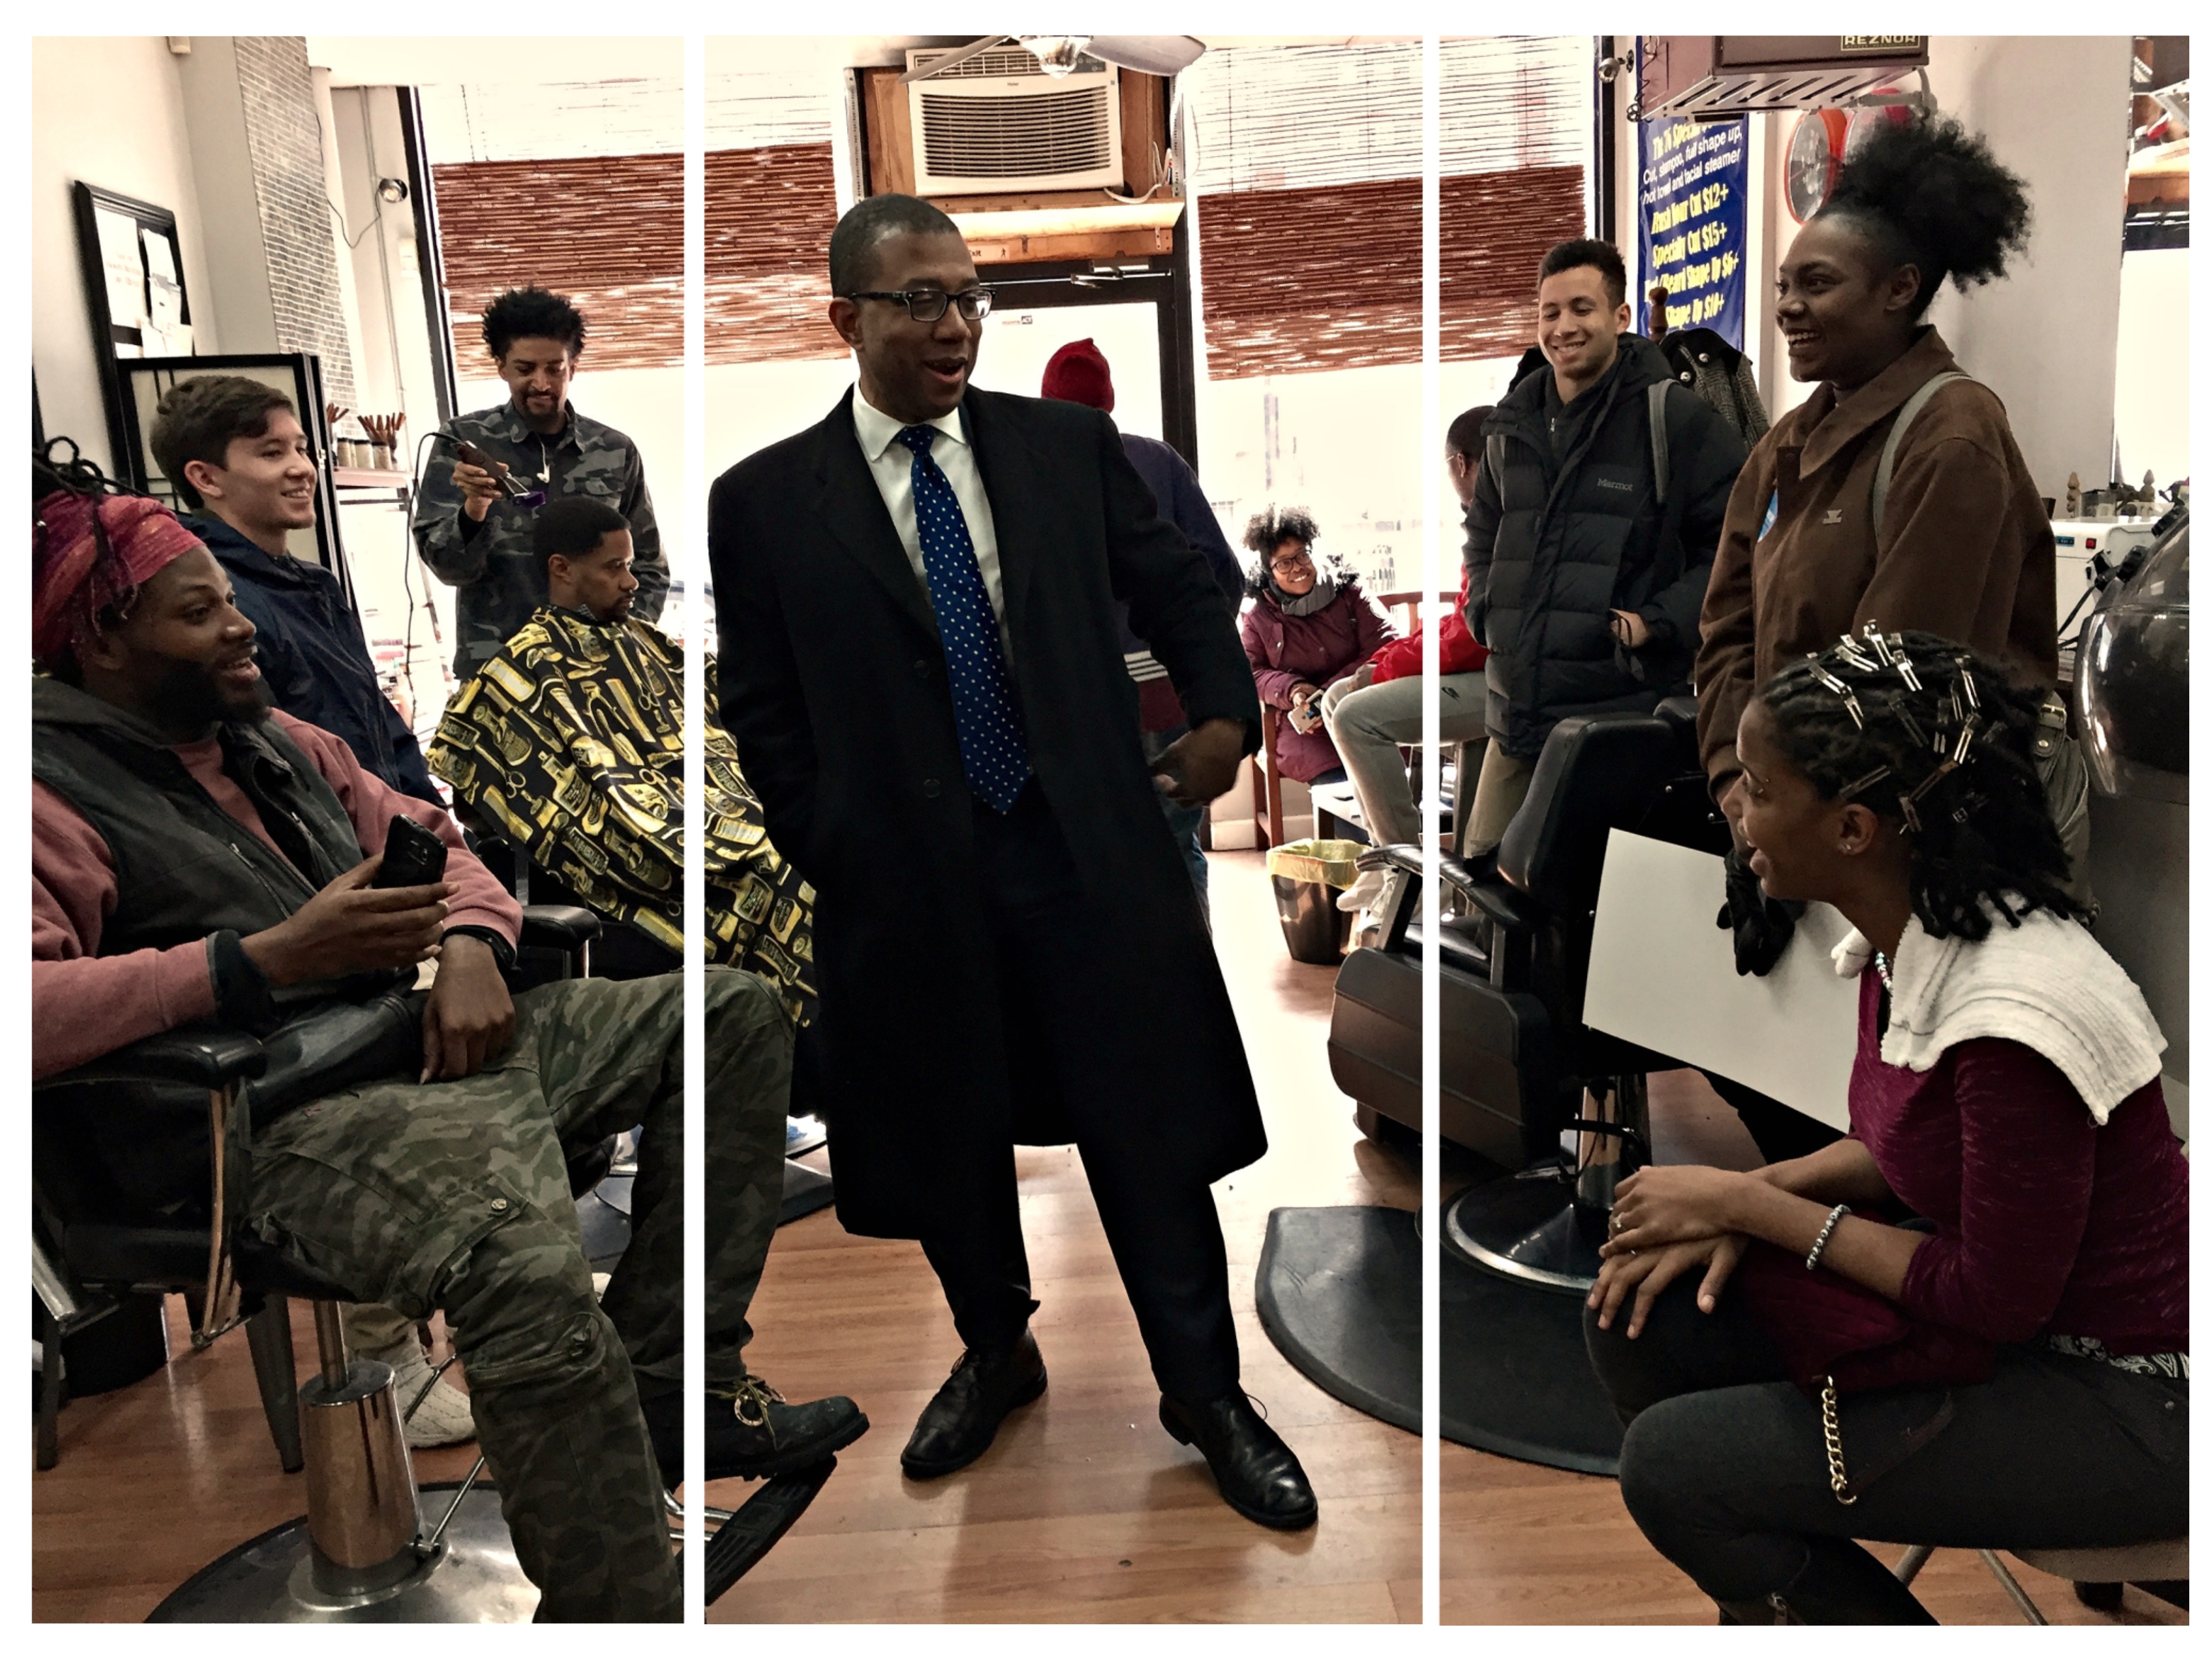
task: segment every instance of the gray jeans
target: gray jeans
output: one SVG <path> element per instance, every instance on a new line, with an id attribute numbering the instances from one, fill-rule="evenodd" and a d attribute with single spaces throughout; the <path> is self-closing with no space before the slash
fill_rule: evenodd
<path id="1" fill-rule="evenodd" d="M 2124 1372 L 2109 1364 L 2027 1347 L 2002 1347 L 1990 1381 L 1956 1387 L 1900 1387 L 1844 1395 L 1839 1406 L 1840 1440 L 1858 1501 L 1843 1506 L 1830 1490 L 1820 1408 L 1784 1375 L 1779 1357 L 1742 1302 L 1725 1291 L 1714 1314 L 1698 1310 L 1694 1271 L 1662 1292 L 1638 1338 L 1626 1340 L 1625 1310 L 1607 1332 L 1585 1313 L 1585 1336 L 1595 1369 L 1628 1426 L 1620 1466 L 1622 1499 L 1647 1539 L 1717 1601 L 1753 1603 L 1781 1593 L 1802 1621 L 1887 1624 L 1933 1621 L 1890 1570 L 1854 1539 L 1967 1548 L 2069 1548 L 2126 1545 L 2184 1536 L 2188 1524 L 2188 1383 Z"/>
<path id="2" fill-rule="evenodd" d="M 1422 824 L 1400 747 L 1422 743 L 1421 677 L 1412 676 L 1358 688 L 1356 674 L 1331 685 L 1320 701 L 1323 719 L 1352 784 L 1370 840 L 1375 846 L 1419 844 Z M 1480 744 L 1485 737 L 1483 675 L 1474 673 L 1440 677 L 1438 741 Z"/>

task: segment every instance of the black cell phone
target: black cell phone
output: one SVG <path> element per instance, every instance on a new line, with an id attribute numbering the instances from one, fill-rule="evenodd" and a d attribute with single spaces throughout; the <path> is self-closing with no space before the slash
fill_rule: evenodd
<path id="1" fill-rule="evenodd" d="M 448 847 L 436 834 L 408 816 L 398 816 L 392 820 L 383 850 L 383 860 L 370 886 L 380 889 L 433 884 L 443 879 Z"/>

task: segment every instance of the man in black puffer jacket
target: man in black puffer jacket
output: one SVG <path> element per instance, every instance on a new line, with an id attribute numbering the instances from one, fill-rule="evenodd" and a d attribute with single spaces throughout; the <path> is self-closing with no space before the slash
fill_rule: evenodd
<path id="1" fill-rule="evenodd" d="M 1618 251 L 1602 240 L 1575 240 L 1553 246 L 1539 266 L 1539 343 L 1549 370 L 1521 378 L 1486 423 L 1486 448 L 1468 516 L 1466 622 L 1487 647 L 1488 742 L 1468 835 L 1470 854 L 1493 850 L 1522 802 L 1546 737 L 1561 718 L 1610 711 L 1650 712 L 1662 697 L 1686 689 L 1698 641 L 1698 617 L 1731 487 L 1746 458 L 1745 445 L 1713 409 L 1674 379 L 1665 356 L 1648 339 L 1629 332 L 1625 270 Z M 1654 407 L 1665 410 L 1655 434 Z"/>

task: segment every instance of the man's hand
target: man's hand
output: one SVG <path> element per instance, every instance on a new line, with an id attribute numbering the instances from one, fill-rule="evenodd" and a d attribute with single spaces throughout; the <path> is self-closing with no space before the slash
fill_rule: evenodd
<path id="1" fill-rule="evenodd" d="M 456 462 L 453 473 L 453 484 L 463 491 L 462 511 L 472 520 L 481 522 L 485 517 L 491 504 L 503 498 L 503 492 L 495 475 L 488 470 L 464 462 Z M 503 463 L 496 463 L 500 476 L 507 473 L 510 469 Z"/>
<path id="2" fill-rule="evenodd" d="M 1650 637 L 1649 625 L 1638 612 L 1615 609 L 1612 611 L 1611 629 L 1615 639 L 1631 650 L 1641 648 Z"/>
<path id="3" fill-rule="evenodd" d="M 1152 765 L 1156 789 L 1179 804 L 1200 806 L 1227 792 L 1233 783 L 1243 756 L 1245 727 L 1243 722 L 1227 718 L 1206 720 L 1170 745 Z"/>
<path id="4" fill-rule="evenodd" d="M 473 1074 L 507 1048 L 514 1032 L 514 1005 L 490 948 L 480 938 L 462 934 L 447 940 L 442 950 L 438 972 L 422 1014 L 423 1083 L 434 1078 L 459 1079 Z"/>
<path id="5" fill-rule="evenodd" d="M 447 883 L 376 890 L 368 887 L 382 861 L 379 853 L 337 877 L 281 924 L 241 939 L 242 949 L 276 986 L 380 969 L 409 967 L 436 956 L 453 886 Z"/>

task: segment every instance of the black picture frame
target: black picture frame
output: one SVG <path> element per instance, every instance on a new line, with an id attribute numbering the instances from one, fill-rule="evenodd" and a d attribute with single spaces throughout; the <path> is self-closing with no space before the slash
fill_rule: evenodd
<path id="1" fill-rule="evenodd" d="M 88 307 L 93 327 L 95 360 L 106 412 L 112 453 L 119 458 L 126 448 L 122 385 L 118 373 L 117 346 L 143 347 L 143 333 L 135 324 L 118 324 L 109 302 L 106 265 L 100 239 L 98 213 L 103 209 L 130 217 L 142 234 L 133 239 L 139 255 L 142 282 L 146 280 L 143 232 L 154 231 L 167 241 L 179 293 L 179 321 L 191 325 L 192 317 L 176 215 L 172 210 L 79 180 L 72 184 L 72 197 Z"/>

